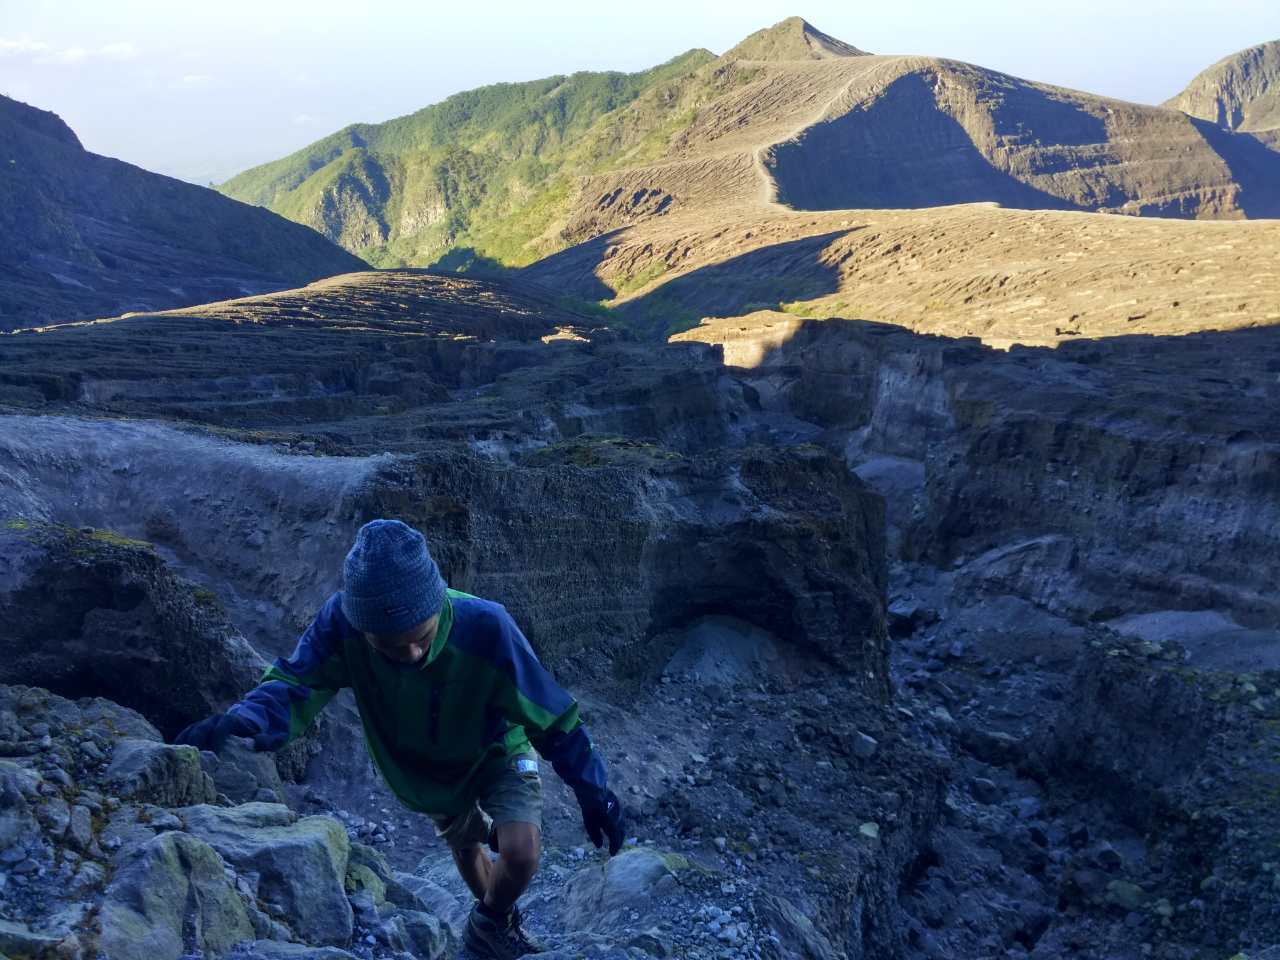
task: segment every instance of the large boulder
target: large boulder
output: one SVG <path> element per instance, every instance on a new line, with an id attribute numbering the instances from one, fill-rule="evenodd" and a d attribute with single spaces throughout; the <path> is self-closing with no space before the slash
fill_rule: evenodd
<path id="1" fill-rule="evenodd" d="M 201 766 L 211 778 L 216 791 L 236 803 L 261 802 L 292 804 L 280 776 L 273 753 L 255 750 L 251 739 L 231 736 L 218 754 L 204 750 L 200 755 Z M 203 800 L 192 800 L 192 804 Z"/>
<path id="2" fill-rule="evenodd" d="M 665 854 L 652 848 L 636 847 L 627 850 L 601 864 L 594 864 L 581 870 L 570 879 L 564 889 L 561 918 L 568 929 L 605 933 L 620 929 L 632 911 L 643 911 L 650 907 L 654 898 L 668 894 L 679 886 L 677 874 L 689 867 L 688 861 L 677 854 Z"/>
<path id="3" fill-rule="evenodd" d="M 346 890 L 363 926 L 372 931 L 381 944 L 396 953 L 410 952 L 429 960 L 456 953 L 460 934 L 451 917 L 452 898 L 429 881 L 394 871 L 380 853 L 367 845 L 352 843 L 346 878 Z M 437 909 L 437 893 L 445 896 L 444 910 Z"/>
<path id="4" fill-rule="evenodd" d="M 39 828 L 30 803 L 39 800 L 38 787 L 42 779 L 36 772 L 7 761 L 0 761 L 0 854 L 25 845 L 38 837 Z"/>
<path id="5" fill-rule="evenodd" d="M 241 873 L 258 873 L 258 897 L 281 908 L 280 918 L 302 939 L 315 946 L 344 946 L 350 943 L 353 927 L 353 913 L 344 890 L 350 846 L 345 827 L 333 818 L 316 816 L 299 819 L 291 809 L 281 804 L 251 803 L 229 808 L 200 805 L 177 811 L 188 833 L 208 843 Z"/>
<path id="6" fill-rule="evenodd" d="M 247 912 L 225 872 L 221 860 L 213 848 L 197 838 L 179 833 L 164 833 L 137 850 L 133 861 L 120 869 L 107 890 L 101 911 L 100 951 L 113 960 L 169 960 L 199 952 L 207 956 L 224 956 L 237 943 L 254 938 Z"/>
<path id="7" fill-rule="evenodd" d="M 15 519 L 0 524 L 0 621 L 6 625 L 0 637 L 0 682 L 37 685 L 69 698 L 102 696 L 144 713 L 170 738 L 185 726 L 232 703 L 257 682 L 266 664 L 235 629 L 212 593 L 173 575 L 150 545 L 101 530 L 86 532 L 55 524 Z"/>
<path id="8" fill-rule="evenodd" d="M 210 802 L 216 799 L 215 783 L 202 769 L 199 751 L 190 746 L 177 746 L 145 740 L 121 740 L 116 744 L 112 761 L 107 770 L 107 776 L 120 796 L 165 806 L 186 806 Z"/>
<path id="9" fill-rule="evenodd" d="M 786 898 L 770 894 L 764 894 L 756 901 L 761 915 L 781 944 L 787 955 L 793 956 L 797 954 L 809 960 L 832 960 L 835 955 L 830 941 L 814 927 L 812 922 Z"/>

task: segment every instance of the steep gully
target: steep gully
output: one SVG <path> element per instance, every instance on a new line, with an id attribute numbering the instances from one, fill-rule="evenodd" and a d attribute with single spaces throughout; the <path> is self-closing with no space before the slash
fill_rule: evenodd
<path id="1" fill-rule="evenodd" d="M 1126 338 L 1008 354 L 867 322 L 786 320 L 771 314 L 706 324 L 671 346 L 636 345 L 590 337 L 526 341 L 517 366 L 469 361 L 467 384 L 437 367 L 450 400 L 421 407 L 421 390 L 397 413 L 319 423 L 267 385 L 289 427 L 237 444 L 197 428 L 65 416 L 141 414 L 160 401 L 232 423 L 256 402 L 242 391 L 213 415 L 199 401 L 219 388 L 188 381 L 184 396 L 38 403 L 1 420 L 4 515 L 76 528 L 107 528 L 154 543 L 173 569 L 210 587 L 262 655 L 278 654 L 330 589 L 355 526 L 372 515 L 406 515 L 428 532 L 454 583 L 506 601 L 544 657 L 580 695 L 631 807 L 638 838 L 681 853 L 700 867 L 674 892 L 628 914 L 687 955 L 720 956 L 732 941 L 708 930 L 731 905 L 776 939 L 735 933 L 734 950 L 849 956 L 1156 955 L 1215 957 L 1275 941 L 1265 748 L 1276 668 L 1276 357 L 1265 329 L 1181 338 Z M 295 804 L 373 823 L 390 810 L 340 709 L 317 738 L 320 750 L 293 762 Z M 573 876 L 577 827 L 568 814 L 548 818 L 552 869 L 529 914 L 570 949 L 592 943 L 555 880 Z M 3 680 L 45 684 L 67 696 L 110 695 L 172 730 L 144 685 L 106 690 L 26 664 Z M 6 596 L 43 581 L 46 610 L 66 574 L 20 557 L 45 555 L 25 535 L 6 555 Z M 402 868 L 441 852 L 415 826 L 380 844 Z M 82 622 L 36 635 L 99 632 L 120 589 L 89 590 Z M 878 604 L 885 591 L 894 641 L 885 647 Z M 110 586 L 124 560 L 108 556 L 100 574 Z M 415 416 L 443 432 L 413 441 Z M 73 569 L 99 564 L 70 547 Z M 785 888 L 792 913 L 765 895 Z"/>

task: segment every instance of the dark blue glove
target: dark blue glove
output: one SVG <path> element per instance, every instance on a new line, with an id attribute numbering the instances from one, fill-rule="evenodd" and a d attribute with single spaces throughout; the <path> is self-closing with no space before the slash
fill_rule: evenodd
<path id="1" fill-rule="evenodd" d="M 246 737 L 254 736 L 258 731 L 252 722 L 242 717 L 223 713 L 215 714 L 187 727 L 174 738 L 174 745 L 194 745 L 198 750 L 218 753 L 231 735 Z"/>
<path id="2" fill-rule="evenodd" d="M 584 825 L 590 839 L 598 849 L 608 837 L 610 855 L 616 855 L 622 846 L 624 837 L 625 821 L 620 802 L 612 791 L 605 789 L 599 796 L 586 800 L 579 798 L 582 808 Z"/>

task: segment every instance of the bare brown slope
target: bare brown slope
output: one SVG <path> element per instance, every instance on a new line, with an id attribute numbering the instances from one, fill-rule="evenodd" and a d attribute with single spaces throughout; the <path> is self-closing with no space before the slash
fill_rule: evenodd
<path id="1" fill-rule="evenodd" d="M 1163 104 L 1232 130 L 1259 131 L 1280 128 L 1280 39 L 1255 46 L 1227 57 L 1202 72 L 1180 94 Z"/>
<path id="2" fill-rule="evenodd" d="M 1179 223 L 1151 217 L 1081 216 L 1086 211 L 1229 220 L 1280 211 L 1280 158 L 1247 135 L 1232 133 L 1172 109 L 1140 106 L 1032 83 L 949 60 L 867 56 L 817 61 L 731 63 L 723 67 L 727 92 L 702 107 L 659 162 L 584 179 L 578 206 L 563 235 L 580 244 L 533 265 L 522 276 L 587 299 L 610 299 L 649 335 L 668 335 L 708 317 L 731 317 L 763 307 L 819 316 L 875 317 L 927 332 L 980 337 L 991 343 L 1050 343 L 1071 337 L 1234 328 L 1280 321 L 1280 224 Z"/>
<path id="3" fill-rule="evenodd" d="M 258 208 L 227 199 L 215 192 L 85 151 L 70 128 L 54 114 L 0 96 L 0 330 L 84 316 L 103 317 L 133 310 L 162 309 L 291 287 L 364 265 L 308 228 Z"/>
<path id="4" fill-rule="evenodd" d="M 1142 106 L 1031 82 L 959 62 L 934 58 L 862 56 L 809 61 L 735 62 L 715 68 L 736 75 L 727 92 L 699 109 L 689 126 L 672 137 L 666 156 L 654 163 L 583 179 L 580 201 L 566 224 L 565 237 L 575 240 L 683 208 L 780 202 L 796 209 L 911 208 L 990 201 L 1025 209 L 1069 209 L 1186 218 L 1232 219 L 1280 216 L 1280 159 L 1255 139 L 1212 126 L 1171 108 Z"/>
<path id="5" fill-rule="evenodd" d="M 738 210 L 711 219 L 693 212 L 638 224 L 580 245 L 530 267 L 523 275 L 557 289 L 595 300 L 617 294 L 613 304 L 653 336 L 684 328 L 706 317 L 732 317 L 756 309 L 785 309 L 803 316 L 835 316 L 885 320 L 921 332 L 980 337 L 993 344 L 1058 342 L 1065 339 L 1139 333 L 1172 334 L 1280 323 L 1280 222 L 1191 222 L 1052 211 L 1022 211 L 970 205 L 914 211 L 846 211 L 817 214 Z"/>

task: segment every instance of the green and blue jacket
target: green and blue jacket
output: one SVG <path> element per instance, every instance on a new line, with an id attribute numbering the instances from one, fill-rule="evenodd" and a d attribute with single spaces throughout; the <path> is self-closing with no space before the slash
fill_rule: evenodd
<path id="1" fill-rule="evenodd" d="M 440 612 L 437 633 L 426 656 L 414 665 L 397 664 L 373 649 L 342 613 L 340 592 L 329 599 L 301 638 L 291 658 L 275 660 L 258 685 L 228 711 L 255 724 L 257 745 L 279 751 L 303 732 L 341 688 L 353 689 L 368 752 L 388 786 L 408 809 L 435 815 L 459 815 L 472 804 L 480 788 L 510 757 L 535 747 L 586 806 L 604 803 L 606 769 L 578 715 L 578 704 L 546 671 L 512 618 L 501 605 L 451 590 Z"/>

